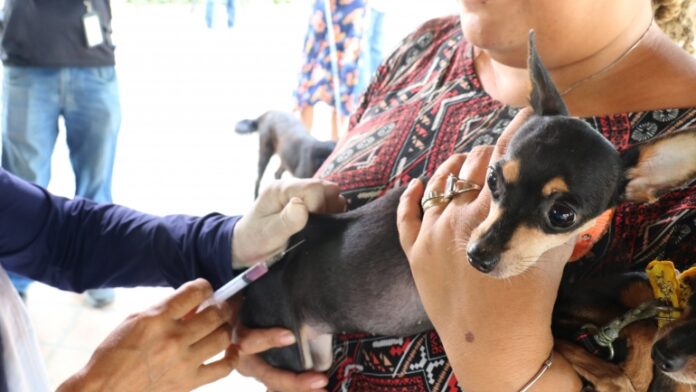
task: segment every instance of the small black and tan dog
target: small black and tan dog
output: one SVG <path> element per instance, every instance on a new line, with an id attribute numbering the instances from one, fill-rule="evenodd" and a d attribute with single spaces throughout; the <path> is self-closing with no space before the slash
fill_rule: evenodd
<path id="1" fill-rule="evenodd" d="M 310 135 L 297 117 L 289 113 L 277 111 L 269 111 L 254 120 L 241 120 L 236 124 L 235 131 L 240 134 L 246 134 L 258 131 L 259 136 L 258 176 L 255 184 L 254 197 L 258 197 L 261 179 L 271 158 L 275 153 L 279 156 L 281 163 L 275 174 L 275 178 L 279 179 L 284 171 L 288 171 L 297 178 L 311 178 L 337 145 L 334 141 L 320 141 Z"/>
<path id="2" fill-rule="evenodd" d="M 663 375 L 668 377 L 656 377 L 651 385 L 651 391 L 687 392 L 696 389 L 696 277 L 690 276 L 686 282 L 692 288 L 692 293 L 688 300 L 687 306 L 678 320 L 660 329 L 657 334 L 655 342 L 652 347 L 651 354 L 656 369 Z"/>
<path id="3" fill-rule="evenodd" d="M 582 120 L 570 117 L 567 109 L 536 51 L 531 32 L 529 66 L 532 85 L 531 102 L 535 114 L 516 133 L 504 158 L 490 169 L 487 180 L 493 201 L 489 215 L 473 233 L 468 248 L 469 262 L 477 269 L 498 278 L 510 277 L 522 273 L 536 262 L 541 254 L 591 226 L 599 214 L 623 200 L 651 201 L 661 192 L 679 185 L 696 176 L 696 128 L 670 134 L 620 153 L 601 135 Z M 241 312 L 241 321 L 251 327 L 285 326 L 294 331 L 298 339 L 297 347 L 269 350 L 262 355 L 272 365 L 298 371 L 309 369 L 324 370 L 331 364 L 331 334 L 339 332 L 364 332 L 392 336 L 406 336 L 432 328 L 417 293 L 408 262 L 399 242 L 396 221 L 397 204 L 404 187 L 387 192 L 379 199 L 353 211 L 332 215 L 311 215 L 306 228 L 292 238 L 290 244 L 303 240 L 303 244 L 289 253 L 262 278 L 247 288 Z"/>
<path id="4" fill-rule="evenodd" d="M 696 386 L 696 300 L 696 294 L 692 294 L 684 311 L 679 319 L 659 329 L 656 320 L 652 317 L 636 321 L 616 330 L 618 337 L 613 343 L 614 355 L 610 359 L 606 347 L 599 346 L 587 333 L 587 326 L 608 326 L 612 320 L 625 319 L 637 314 L 636 310 L 642 305 L 653 301 L 653 290 L 645 273 L 628 273 L 584 281 L 579 283 L 563 286 L 555 306 L 553 318 L 553 332 L 556 339 L 555 350 L 565 357 L 579 374 L 593 385 L 593 390 L 599 392 L 685 392 Z M 696 280 L 690 279 L 686 283 L 696 290 Z"/>

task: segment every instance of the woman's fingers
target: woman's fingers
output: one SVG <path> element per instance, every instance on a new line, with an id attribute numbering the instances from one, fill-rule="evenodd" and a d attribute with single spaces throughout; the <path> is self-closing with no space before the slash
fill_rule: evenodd
<path id="1" fill-rule="evenodd" d="M 406 254 L 410 254 L 411 249 L 419 234 L 421 227 L 421 211 L 419 203 L 423 195 L 424 185 L 420 179 L 412 179 L 407 188 L 401 196 L 397 211 L 397 224 L 399 235 L 400 243 Z"/>
<path id="2" fill-rule="evenodd" d="M 487 145 L 489 146 L 479 146 L 475 147 L 469 152 L 467 160 L 464 163 L 458 173 L 460 179 L 466 180 L 478 185 L 482 188 L 485 186 L 485 180 L 488 167 L 493 163 L 491 160 L 494 150 L 494 146 Z"/>
<path id="3" fill-rule="evenodd" d="M 425 188 L 424 199 L 432 198 L 430 207 L 424 200 L 423 222 L 426 227 L 430 227 L 434 221 L 444 210 L 448 202 L 444 197 L 446 183 L 448 178 L 451 174 L 458 173 L 462 165 L 467 158 L 467 154 L 454 154 L 439 166 L 433 175 L 429 180 Z"/>
<path id="4" fill-rule="evenodd" d="M 530 107 L 525 107 L 518 112 L 500 136 L 495 146 L 495 150 L 492 159 L 494 162 L 500 159 L 507 151 L 509 143 L 515 134 L 528 119 L 532 116 L 533 112 Z"/>

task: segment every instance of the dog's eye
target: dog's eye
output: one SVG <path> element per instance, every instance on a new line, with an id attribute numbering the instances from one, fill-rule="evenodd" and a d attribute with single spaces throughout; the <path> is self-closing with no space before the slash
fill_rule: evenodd
<path id="1" fill-rule="evenodd" d="M 565 203 L 561 202 L 555 202 L 549 211 L 548 214 L 549 223 L 555 228 L 561 228 L 559 229 L 567 228 L 571 226 L 575 223 L 576 218 L 576 214 L 574 210 L 569 206 Z"/>
<path id="2" fill-rule="evenodd" d="M 487 178 L 487 184 L 490 191 L 493 197 L 493 198 L 497 198 L 498 194 L 498 179 L 495 171 L 490 169 Z"/>

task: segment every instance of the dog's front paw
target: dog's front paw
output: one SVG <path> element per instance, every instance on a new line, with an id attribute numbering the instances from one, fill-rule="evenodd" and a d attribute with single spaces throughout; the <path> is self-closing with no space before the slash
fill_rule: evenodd
<path id="1" fill-rule="evenodd" d="M 621 368 L 615 364 L 604 360 L 594 355 L 589 353 L 583 348 L 577 345 L 561 340 L 555 340 L 554 350 L 567 359 L 578 375 L 592 384 L 595 392 L 636 392 L 632 383 Z"/>

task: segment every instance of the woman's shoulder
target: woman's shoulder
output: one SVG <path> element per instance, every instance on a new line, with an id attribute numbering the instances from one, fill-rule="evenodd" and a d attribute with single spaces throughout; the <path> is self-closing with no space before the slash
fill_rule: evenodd
<path id="1" fill-rule="evenodd" d="M 632 51 L 624 60 L 609 68 L 610 72 L 595 83 L 585 83 L 584 92 L 580 91 L 574 97 L 572 93 L 566 97 L 572 112 L 580 116 L 595 114 L 637 112 L 667 109 L 696 107 L 696 58 L 691 56 L 658 31 L 653 31 L 650 41 Z"/>
<path id="2" fill-rule="evenodd" d="M 633 72 L 629 71 L 632 77 L 628 81 L 624 97 L 625 102 L 637 109 L 650 110 L 681 108 L 692 108 L 696 106 L 696 59 L 664 37 L 662 42 L 644 53 L 640 63 Z"/>

